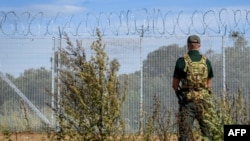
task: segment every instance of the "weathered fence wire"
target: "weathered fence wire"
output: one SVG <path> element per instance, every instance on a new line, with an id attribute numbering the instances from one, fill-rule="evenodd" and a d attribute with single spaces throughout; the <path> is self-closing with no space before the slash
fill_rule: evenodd
<path id="1" fill-rule="evenodd" d="M 25 80 L 24 75 L 29 68 L 44 68 L 52 72 L 50 79 L 54 79 L 56 74 L 53 71 L 57 69 L 54 65 L 55 61 L 54 55 L 58 48 L 67 46 L 63 42 L 62 33 L 67 33 L 73 40 L 80 38 L 89 56 L 89 47 L 94 39 L 96 28 L 100 30 L 103 35 L 104 41 L 107 47 L 107 52 L 110 58 L 117 58 L 121 64 L 120 73 L 138 73 L 143 72 L 143 62 L 150 56 L 149 54 L 163 46 L 174 45 L 185 46 L 187 34 L 197 34 L 201 36 L 202 40 L 202 52 L 215 51 L 215 55 L 207 56 L 213 59 L 213 64 L 218 66 L 214 73 L 221 76 L 222 69 L 225 77 L 228 71 L 224 72 L 224 70 L 222 62 L 217 62 L 219 54 L 222 54 L 225 47 L 234 47 L 233 40 L 227 36 L 234 32 L 245 36 L 249 36 L 250 20 L 250 9 L 224 9 L 201 11 L 196 10 L 191 12 L 180 11 L 178 12 L 155 9 L 151 11 L 147 9 L 122 11 L 118 12 L 102 13 L 85 13 L 77 15 L 70 15 L 59 13 L 53 16 L 45 14 L 44 12 L 32 13 L 30 12 L 0 11 L 0 72 L 7 74 L 13 75 L 14 78 L 8 77 L 16 86 L 20 80 Z M 133 93 L 134 97 L 126 101 L 126 108 L 123 112 L 127 121 L 127 130 L 131 132 L 139 131 L 138 126 L 144 112 L 150 112 L 152 100 L 146 99 L 145 92 L 145 87 L 149 85 L 143 85 L 147 79 L 151 79 L 145 74 L 141 73 L 139 81 L 138 91 Z M 20 104 L 20 97 L 15 97 L 11 87 L 5 88 L 7 84 L 1 81 L 1 94 L 3 98 L 9 100 L 8 102 L 0 103 L 4 111 L 0 114 L 2 121 L 9 120 L 13 120 L 7 113 L 16 105 Z M 176 109 L 177 100 L 172 93 L 171 84 L 171 77 L 164 79 L 164 84 L 151 84 L 147 96 L 159 90 L 165 94 L 161 98 L 164 105 L 172 105 Z M 53 103 L 54 98 L 49 96 L 45 96 L 45 92 L 39 92 L 39 95 L 43 95 L 40 100 L 39 104 L 34 104 L 48 119 L 53 123 L 54 118 L 42 104 Z M 28 91 L 30 80 L 22 81 L 18 88 L 28 92 L 23 94 L 33 103 L 34 103 L 34 94 L 38 94 L 37 90 Z M 221 91 L 225 84 L 226 79 L 215 77 L 215 81 L 213 85 L 217 91 Z M 50 88 L 55 92 L 54 82 L 50 80 L 45 82 L 43 88 Z M 234 82 L 227 83 L 234 88 L 242 80 L 237 78 Z M 158 64 L 157 60 L 165 59 L 169 56 L 156 56 L 155 62 L 150 65 Z M 244 93 L 248 93 L 249 83 L 243 83 Z M 32 77 L 32 81 L 48 77 L 45 72 L 44 76 L 38 77 Z M 234 75 L 242 73 L 235 67 L 231 67 L 236 70 Z M 176 54 L 177 50 L 171 50 L 175 56 L 183 54 Z M 139 79 L 132 79 L 131 85 Z M 248 81 L 248 76 L 245 76 L 244 82 Z M 160 78 L 156 78 L 155 82 L 159 82 Z M 38 117 L 33 121 L 41 121 Z M 36 128 L 41 128 L 37 122 Z M 17 127 L 13 130 L 22 130 Z M 8 121 L 7 123 L 13 123 L 13 121 Z M 245 38 L 247 42 L 250 38 Z M 249 61 L 249 56 L 245 61 Z M 175 66 L 170 66 L 169 70 Z M 12 129 L 14 125 L 9 125 Z M 23 122 L 18 123 L 23 125 Z"/>

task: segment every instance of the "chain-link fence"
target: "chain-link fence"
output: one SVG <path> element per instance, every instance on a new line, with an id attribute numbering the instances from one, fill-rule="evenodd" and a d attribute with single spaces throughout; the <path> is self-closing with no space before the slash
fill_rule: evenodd
<path id="1" fill-rule="evenodd" d="M 57 62 L 56 53 L 58 48 L 67 46 L 64 38 L 55 34 L 51 36 L 43 37 L 30 36 L 34 31 L 29 26 L 28 34 L 22 37 L 16 37 L 17 33 L 22 33 L 15 26 L 14 31 L 7 30 L 12 34 L 7 34 L 6 22 L 1 21 L 1 27 L 3 35 L 0 39 L 0 69 L 1 73 L 0 86 L 0 129 L 23 130 L 31 129 L 34 130 L 42 130 L 45 128 L 43 122 L 54 125 L 55 120 L 53 114 L 48 105 L 55 106 L 53 102 L 54 98 L 48 92 L 56 93 L 54 78 L 57 76 Z M 106 45 L 106 51 L 110 59 L 116 58 L 120 64 L 119 75 L 128 74 L 129 78 L 129 84 L 128 95 L 123 108 L 123 116 L 127 124 L 127 131 L 136 133 L 139 129 L 139 123 L 146 120 L 148 115 L 152 114 L 156 97 L 160 102 L 162 110 L 167 110 L 171 112 L 173 118 L 178 106 L 177 100 L 171 86 L 173 71 L 176 59 L 181 56 L 186 52 L 186 37 L 193 32 L 182 32 L 179 36 L 177 33 L 160 35 L 146 34 L 141 31 L 146 31 L 153 28 L 142 29 L 140 31 L 137 29 L 133 36 L 107 36 L 103 35 L 103 41 Z M 250 39 L 247 35 L 237 31 L 231 32 L 236 28 L 231 28 L 230 34 L 212 35 L 194 33 L 200 35 L 202 47 L 200 51 L 204 54 L 211 60 L 213 67 L 215 76 L 212 84 L 215 94 L 219 95 L 226 91 L 232 94 L 237 93 L 240 89 L 243 95 L 248 95 L 249 91 L 249 84 L 250 77 L 249 72 L 250 68 L 248 64 L 250 63 L 249 52 L 250 52 L 248 43 Z M 78 36 L 70 36 L 73 43 L 76 39 L 81 40 L 86 52 L 87 57 L 91 57 L 90 45 L 95 39 L 94 35 L 90 37 L 76 35 Z M 237 16 L 239 12 L 244 12 L 246 16 L 244 20 L 245 25 L 242 31 L 247 32 L 249 28 L 248 17 L 250 11 L 234 11 L 232 14 Z M 202 17 L 206 17 L 211 14 L 216 15 L 215 11 L 207 11 Z M 225 10 L 221 10 L 218 14 L 221 20 L 221 14 L 229 11 Z M 11 13 L 1 13 L 7 18 Z M 51 33 L 48 25 L 46 33 Z M 197 16 L 197 12 L 193 12 L 193 16 Z M 175 27 L 175 31 L 182 29 Z M 238 20 L 234 19 L 236 25 Z M 222 29 L 220 24 L 218 30 Z M 203 26 L 207 23 L 203 21 Z M 65 30 L 59 32 L 66 32 Z"/>
<path id="2" fill-rule="evenodd" d="M 18 126 L 14 128 L 20 128 L 20 124 L 24 124 L 23 119 L 35 122 L 48 120 L 53 121 L 53 115 L 46 105 L 51 103 L 52 97 L 45 91 L 46 89 L 50 91 L 54 90 L 53 79 L 56 75 L 55 71 L 57 67 L 55 61 L 54 56 L 59 46 L 66 47 L 64 39 L 49 38 L 21 39 L 1 39 L 1 71 L 2 75 L 1 84 L 1 121 L 4 121 L 5 126 Z M 125 117 L 133 128 L 137 131 L 141 109 L 145 113 L 150 113 L 154 102 L 152 97 L 156 94 L 161 101 L 163 107 L 168 107 L 169 110 L 175 111 L 178 106 L 177 100 L 171 87 L 172 75 L 176 59 L 184 54 L 186 39 L 185 36 L 165 38 L 146 37 L 130 38 L 126 37 L 122 38 L 103 38 L 106 45 L 106 51 L 110 59 L 117 58 L 120 64 L 119 74 L 129 74 L 129 89 L 127 99 L 124 110 Z M 247 63 L 250 61 L 248 55 L 248 46 L 235 46 L 235 42 L 232 38 L 222 37 L 201 36 L 202 40 L 202 45 L 201 52 L 207 55 L 213 64 L 215 77 L 213 81 L 213 87 L 217 95 L 226 89 L 232 92 L 237 92 L 240 87 L 246 96 L 249 91 L 249 68 Z M 84 39 L 83 37 L 82 42 L 86 50 L 86 54 L 90 57 L 90 46 L 94 39 Z M 7 78 L 16 87 L 12 87 L 3 77 Z M 45 117 L 37 115 L 36 107 Z M 27 101 L 31 102 L 33 106 L 30 106 Z M 20 123 L 12 121 L 21 120 Z M 250 41 L 246 37 L 244 41 Z M 76 39 L 71 38 L 73 43 Z M 26 102 L 24 96 L 28 99 Z M 30 111 L 25 113 L 26 109 Z M 23 97 L 20 92 L 24 95 Z"/>

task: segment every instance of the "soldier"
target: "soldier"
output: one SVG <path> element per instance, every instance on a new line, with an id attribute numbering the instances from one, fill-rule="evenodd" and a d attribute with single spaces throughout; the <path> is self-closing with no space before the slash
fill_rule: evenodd
<path id="1" fill-rule="evenodd" d="M 174 70 L 172 86 L 176 93 L 180 87 L 182 99 L 180 103 L 179 116 L 178 125 L 179 123 L 179 141 L 192 141 L 192 129 L 195 118 L 198 121 L 201 132 L 206 139 L 211 140 L 212 138 L 211 130 L 207 121 L 210 117 L 206 117 L 206 114 L 211 105 L 206 100 L 210 99 L 211 91 L 211 81 L 213 77 L 213 71 L 210 60 L 207 59 L 204 55 L 200 54 L 199 50 L 201 46 L 200 37 L 196 35 L 192 35 L 187 38 L 187 43 L 188 53 L 181 57 L 177 59 L 175 68 Z"/>

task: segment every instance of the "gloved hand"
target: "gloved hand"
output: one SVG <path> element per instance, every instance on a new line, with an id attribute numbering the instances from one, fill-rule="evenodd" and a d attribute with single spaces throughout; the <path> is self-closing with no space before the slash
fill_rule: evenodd
<path id="1" fill-rule="evenodd" d="M 209 94 L 213 94 L 212 88 L 210 87 L 207 88 Z"/>

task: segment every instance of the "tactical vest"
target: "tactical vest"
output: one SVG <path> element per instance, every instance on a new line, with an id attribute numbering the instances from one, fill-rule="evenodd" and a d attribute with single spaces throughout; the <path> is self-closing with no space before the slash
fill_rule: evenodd
<path id="1" fill-rule="evenodd" d="M 192 61 L 188 54 L 185 54 L 184 57 L 185 65 L 184 72 L 188 73 L 186 79 L 183 79 L 181 80 L 182 84 L 182 88 L 195 89 L 205 88 L 207 87 L 207 83 L 208 71 L 206 62 L 206 58 L 203 54 L 201 60 L 196 62 L 197 61 Z"/>

